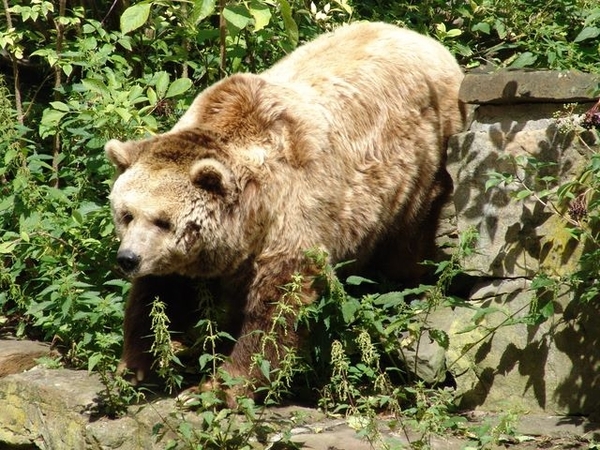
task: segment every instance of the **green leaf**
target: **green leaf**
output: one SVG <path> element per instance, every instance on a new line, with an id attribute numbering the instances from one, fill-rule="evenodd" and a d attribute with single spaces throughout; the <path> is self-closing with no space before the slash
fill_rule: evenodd
<path id="1" fill-rule="evenodd" d="M 4 156 L 4 163 L 7 167 L 19 154 L 16 149 L 12 148 L 8 148 Z"/>
<path id="2" fill-rule="evenodd" d="M 158 98 L 155 90 L 150 87 L 149 87 L 146 93 L 150 105 L 156 105 Z"/>
<path id="3" fill-rule="evenodd" d="M 254 31 L 258 31 L 264 28 L 269 24 L 271 17 L 271 12 L 267 4 L 261 3 L 257 1 L 254 1 L 250 3 L 249 11 L 252 16 L 254 20 Z"/>
<path id="4" fill-rule="evenodd" d="M 165 96 L 167 98 L 169 98 L 180 95 L 189 90 L 192 85 L 191 79 L 187 78 L 180 78 L 172 82 Z"/>
<path id="5" fill-rule="evenodd" d="M 82 80 L 83 86 L 88 90 L 99 94 L 103 96 L 110 97 L 110 91 L 106 85 L 102 81 L 94 79 L 88 79 L 90 78 Z"/>
<path id="6" fill-rule="evenodd" d="M 518 201 L 523 200 L 532 195 L 532 193 L 531 191 L 527 189 L 524 189 L 520 191 L 513 197 Z"/>
<path id="7" fill-rule="evenodd" d="M 252 18 L 249 14 L 247 9 L 240 5 L 226 6 L 223 11 L 223 16 L 225 19 L 229 30 L 231 34 L 235 36 L 239 31 L 243 29 L 251 23 Z"/>
<path id="8" fill-rule="evenodd" d="M 575 37 L 574 42 L 580 42 L 588 39 L 592 39 L 598 37 L 600 34 L 600 28 L 596 27 L 584 27 L 579 34 Z"/>
<path id="9" fill-rule="evenodd" d="M 353 11 L 352 7 L 348 4 L 348 0 L 334 0 L 345 12 L 347 14 L 351 15 Z"/>
<path id="10" fill-rule="evenodd" d="M 357 286 L 360 285 L 364 283 L 369 284 L 376 284 L 375 282 L 369 279 L 360 276 L 352 275 L 347 278 L 346 283 L 349 285 Z"/>
<path id="11" fill-rule="evenodd" d="M 59 111 L 69 112 L 69 106 L 66 104 L 62 102 L 58 101 L 49 102 L 51 103 L 49 104 L 55 109 Z"/>
<path id="12" fill-rule="evenodd" d="M 537 290 L 544 289 L 550 287 L 552 287 L 556 285 L 556 281 L 544 274 L 540 274 L 536 276 L 532 279 L 531 285 L 531 289 L 533 290 Z"/>
<path id="13" fill-rule="evenodd" d="M 150 3 L 141 3 L 131 6 L 124 11 L 120 19 L 120 26 L 122 34 L 126 34 L 144 25 L 148 19 L 150 11 L 151 5 Z"/>
<path id="14" fill-rule="evenodd" d="M 291 8 L 289 2 L 286 0 L 278 0 L 283 20 L 288 37 L 289 41 L 295 47 L 298 43 L 299 36 L 298 27 L 296 23 L 293 18 Z"/>
<path id="15" fill-rule="evenodd" d="M 195 0 L 193 6 L 192 12 L 190 18 L 194 24 L 197 24 L 204 19 L 209 16 L 214 12 L 216 4 L 216 0 Z"/>
<path id="16" fill-rule="evenodd" d="M 117 41 L 121 46 L 127 50 L 132 51 L 131 39 L 129 36 L 125 36 Z"/>
<path id="17" fill-rule="evenodd" d="M 459 29 L 450 29 L 447 33 L 447 37 L 453 38 L 456 37 L 460 36 L 462 33 L 463 32 Z"/>
<path id="18" fill-rule="evenodd" d="M 157 79 L 155 84 L 158 97 L 163 98 L 167 91 L 169 84 L 170 79 L 168 73 L 164 71 L 156 73 Z"/>
<path id="19" fill-rule="evenodd" d="M 94 353 L 89 357 L 88 362 L 88 371 L 93 371 L 93 370 L 102 359 L 104 354 L 100 353 Z"/>
<path id="20" fill-rule="evenodd" d="M 354 320 L 356 311 L 360 308 L 360 302 L 357 300 L 352 298 L 342 304 L 341 309 L 342 315 L 345 323 L 348 324 L 352 323 Z"/>
<path id="21" fill-rule="evenodd" d="M 7 242 L 0 242 L 0 254 L 8 254 L 12 252 L 18 243 L 14 241 L 9 241 Z"/>
<path id="22" fill-rule="evenodd" d="M 375 299 L 374 304 L 379 305 L 387 309 L 387 308 L 394 307 L 400 304 L 406 303 L 406 298 L 407 292 L 401 291 L 391 291 L 393 292 L 388 292 L 380 295 Z"/>
<path id="23" fill-rule="evenodd" d="M 510 66 L 512 68 L 521 68 L 533 65 L 536 61 L 538 57 L 531 52 L 525 52 L 521 54 L 520 54 Z"/>
<path id="24" fill-rule="evenodd" d="M 271 366 L 269 361 L 265 359 L 261 359 L 259 363 L 259 367 L 262 374 L 267 380 L 270 380 L 271 370 Z"/>
<path id="25" fill-rule="evenodd" d="M 47 108 L 43 112 L 39 127 L 39 133 L 42 138 L 46 137 L 50 134 L 55 131 L 59 123 L 66 113 L 58 110 Z"/>
<path id="26" fill-rule="evenodd" d="M 1 213 L 13 207 L 14 205 L 15 195 L 11 195 L 6 197 L 0 201 L 0 213 Z"/>
<path id="27" fill-rule="evenodd" d="M 127 109 L 123 108 L 115 108 L 115 112 L 122 118 L 125 123 L 129 122 L 130 119 L 131 121 L 132 115 Z"/>
<path id="28" fill-rule="evenodd" d="M 478 31 L 483 33 L 489 35 L 491 30 L 489 24 L 484 22 L 480 22 L 472 26 L 471 31 L 476 32 Z"/>
<path id="29" fill-rule="evenodd" d="M 212 354 L 208 353 L 203 353 L 199 358 L 199 367 L 201 370 L 205 368 L 210 361 L 214 360 L 214 356 Z"/>

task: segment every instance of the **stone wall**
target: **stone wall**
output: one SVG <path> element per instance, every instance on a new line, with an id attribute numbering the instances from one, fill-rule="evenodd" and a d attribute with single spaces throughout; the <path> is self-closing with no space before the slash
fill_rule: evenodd
<path id="1" fill-rule="evenodd" d="M 521 188 L 514 185 L 485 188 L 491 170 L 513 174 L 533 182 L 505 156 L 530 156 L 555 163 L 538 176 L 555 176 L 552 188 L 574 179 L 581 173 L 585 155 L 600 149 L 593 133 L 584 133 L 581 140 L 573 133 L 562 133 L 557 124 L 557 114 L 565 116 L 564 105 L 575 103 L 573 110 L 577 115 L 588 110 L 595 104 L 600 78 L 576 72 L 507 72 L 467 75 L 460 95 L 471 107 L 472 117 L 468 131 L 453 137 L 450 143 L 448 167 L 454 181 L 454 198 L 445 213 L 442 240 L 455 239 L 457 234 L 474 227 L 479 235 L 475 253 L 464 261 L 465 270 L 470 276 L 468 298 L 473 309 L 461 308 L 439 311 L 433 315 L 432 326 L 444 328 L 450 334 L 450 347 L 445 353 L 445 368 L 453 375 L 464 408 L 476 408 L 489 411 L 542 412 L 553 414 L 589 415 L 600 412 L 600 353 L 596 350 L 600 342 L 599 303 L 582 304 L 566 289 L 553 300 L 554 315 L 544 323 L 507 325 L 527 314 L 533 295 L 531 284 L 533 277 L 542 271 L 552 276 L 566 275 L 577 269 L 582 246 L 567 233 L 565 220 L 549 207 L 532 197 L 517 202 L 510 194 Z M 482 308 L 494 308 L 495 312 L 481 316 L 477 321 L 478 328 L 465 332 Z"/>

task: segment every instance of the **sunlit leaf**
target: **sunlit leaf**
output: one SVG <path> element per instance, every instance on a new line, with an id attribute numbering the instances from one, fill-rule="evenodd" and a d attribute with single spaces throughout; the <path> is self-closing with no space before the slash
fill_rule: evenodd
<path id="1" fill-rule="evenodd" d="M 254 30 L 258 31 L 264 28 L 269 24 L 271 17 L 271 12 L 269 8 L 266 4 L 255 1 L 250 4 L 249 11 L 252 16 L 254 20 Z"/>
<path id="2" fill-rule="evenodd" d="M 239 31 L 243 29 L 251 23 L 252 17 L 246 8 L 240 5 L 232 5 L 224 8 L 223 12 L 223 16 L 225 19 L 229 30 L 231 34 L 236 35 Z"/>
<path id="3" fill-rule="evenodd" d="M 193 9 L 190 17 L 194 24 L 197 24 L 210 15 L 214 12 L 216 4 L 216 0 L 195 0 L 193 3 Z"/>
<path id="4" fill-rule="evenodd" d="M 165 97 L 170 98 L 175 96 L 180 95 L 189 90 L 192 85 L 191 79 L 187 78 L 180 78 L 173 81 L 169 87 L 166 93 Z"/>
<path id="5" fill-rule="evenodd" d="M 163 98 L 165 95 L 169 86 L 170 78 L 168 73 L 164 71 L 156 73 L 156 81 L 155 85 L 157 94 L 159 98 Z"/>
<path id="6" fill-rule="evenodd" d="M 510 66 L 512 68 L 521 68 L 530 66 L 534 64 L 538 57 L 531 52 L 524 52 L 517 57 Z"/>
<path id="7" fill-rule="evenodd" d="M 596 27 L 586 27 L 575 37 L 574 42 L 580 42 L 589 39 L 593 39 L 599 36 L 600 34 L 600 28 Z"/>
<path id="8" fill-rule="evenodd" d="M 289 2 L 286 0 L 278 0 L 280 7 L 281 12 L 287 35 L 290 42 L 294 47 L 298 44 L 299 37 L 298 26 L 293 18 L 291 8 Z"/>
<path id="9" fill-rule="evenodd" d="M 150 11 L 151 5 L 150 3 L 141 3 L 131 6 L 125 10 L 121 16 L 120 20 L 120 24 L 121 32 L 124 34 L 128 33 L 144 25 L 148 19 Z"/>

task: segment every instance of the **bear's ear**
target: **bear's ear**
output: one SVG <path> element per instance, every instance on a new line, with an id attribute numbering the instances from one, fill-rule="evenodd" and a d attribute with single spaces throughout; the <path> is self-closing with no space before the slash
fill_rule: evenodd
<path id="1" fill-rule="evenodd" d="M 137 144 L 131 141 L 124 142 L 114 139 L 112 139 L 105 144 L 105 152 L 110 161 L 115 165 L 119 174 L 123 172 L 133 164 L 138 155 L 139 151 Z"/>
<path id="2" fill-rule="evenodd" d="M 233 173 L 222 163 L 212 158 L 207 158 L 196 162 L 192 166 L 190 172 L 190 178 L 193 184 L 207 191 L 221 196 L 225 196 L 234 192 L 236 186 Z"/>

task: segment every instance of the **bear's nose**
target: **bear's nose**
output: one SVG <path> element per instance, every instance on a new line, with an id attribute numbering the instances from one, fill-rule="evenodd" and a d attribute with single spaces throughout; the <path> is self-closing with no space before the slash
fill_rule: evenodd
<path id="1" fill-rule="evenodd" d="M 133 272 L 138 268 L 141 258 L 137 254 L 130 250 L 122 250 L 118 251 L 117 256 L 117 261 L 119 265 L 125 272 L 129 273 Z"/>

